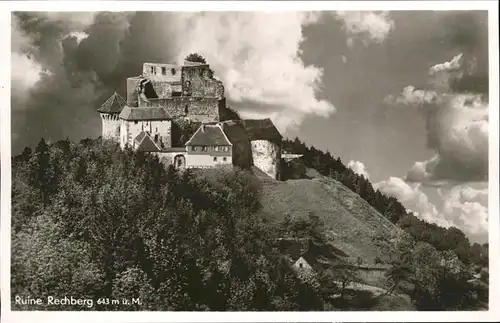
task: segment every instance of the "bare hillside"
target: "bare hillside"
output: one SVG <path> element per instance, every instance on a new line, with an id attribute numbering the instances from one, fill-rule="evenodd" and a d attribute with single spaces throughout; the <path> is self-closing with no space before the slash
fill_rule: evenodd
<path id="1" fill-rule="evenodd" d="M 347 188 L 336 180 L 319 175 L 310 169 L 308 175 L 314 178 L 308 179 L 289 180 L 284 182 L 269 180 L 262 180 L 264 192 L 262 202 L 265 211 L 278 217 L 277 221 L 281 220 L 280 216 L 288 214 L 293 217 L 305 217 L 312 211 L 323 220 L 331 237 L 331 243 L 336 247 L 346 253 L 353 261 L 360 257 L 366 266 L 374 266 L 377 256 L 384 262 L 389 261 L 392 237 L 402 232 L 378 212 L 357 194 Z"/>

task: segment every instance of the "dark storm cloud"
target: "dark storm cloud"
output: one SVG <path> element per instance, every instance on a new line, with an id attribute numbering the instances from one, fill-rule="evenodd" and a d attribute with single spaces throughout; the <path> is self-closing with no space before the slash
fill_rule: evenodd
<path id="1" fill-rule="evenodd" d="M 13 33 L 18 32 L 23 37 L 23 46 L 12 47 L 22 59 L 37 67 L 45 69 L 49 72 L 27 88 L 21 86 L 14 79 L 12 83 L 12 128 L 13 154 L 17 153 L 26 145 L 34 145 L 42 135 L 47 139 L 58 140 L 67 137 L 74 140 L 90 136 L 98 136 L 100 132 L 100 119 L 95 109 L 115 90 L 125 95 L 125 77 L 140 74 L 142 62 L 171 60 L 173 56 L 169 50 L 174 43 L 158 28 L 163 18 L 151 13 L 101 13 L 76 16 L 71 13 L 48 14 L 47 13 L 14 13 L 13 18 L 17 24 L 13 28 Z M 12 65 L 13 69 L 23 67 Z"/>
<path id="2" fill-rule="evenodd" d="M 442 25 L 436 32 L 431 42 L 436 46 L 444 46 L 453 56 L 448 61 L 435 64 L 429 68 L 428 84 L 420 90 L 408 85 L 396 102 L 404 104 L 419 106 L 426 122 L 427 138 L 427 146 L 437 152 L 433 158 L 423 162 L 416 162 L 407 175 L 408 181 L 447 180 L 470 181 L 487 180 L 488 162 L 488 79 L 489 75 L 488 64 L 488 45 L 487 12 L 456 12 L 454 13 L 441 13 Z"/>
<path id="3" fill-rule="evenodd" d="M 488 38 L 488 15 L 487 11 L 470 11 L 468 12 L 456 12 L 451 15 L 446 15 L 443 20 L 444 22 L 444 29 L 442 34 L 438 36 L 439 41 L 455 51 L 463 53 L 463 59 L 469 66 L 469 72 L 464 74 L 463 77 L 450 79 L 450 87 L 453 92 L 458 92 L 462 93 L 467 92 L 487 94 L 489 89 Z"/>

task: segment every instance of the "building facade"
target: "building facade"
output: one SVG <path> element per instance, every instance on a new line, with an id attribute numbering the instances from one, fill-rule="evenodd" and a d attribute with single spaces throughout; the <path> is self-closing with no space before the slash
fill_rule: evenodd
<path id="1" fill-rule="evenodd" d="M 161 161 L 179 168 L 206 168 L 220 166 L 238 166 L 244 168 L 255 166 L 274 179 L 279 179 L 280 175 L 281 143 L 282 137 L 270 119 L 254 120 L 226 120 L 227 111 L 222 82 L 213 78 L 209 65 L 190 62 L 186 62 L 182 66 L 171 64 L 144 63 L 142 75 L 127 78 L 127 99 L 123 99 L 119 94 L 115 93 L 98 109 L 102 122 L 102 138 L 119 142 L 121 148 L 129 147 L 158 155 Z M 193 135 L 183 145 L 173 146 L 174 127 L 179 120 L 191 122 L 200 125 Z"/>

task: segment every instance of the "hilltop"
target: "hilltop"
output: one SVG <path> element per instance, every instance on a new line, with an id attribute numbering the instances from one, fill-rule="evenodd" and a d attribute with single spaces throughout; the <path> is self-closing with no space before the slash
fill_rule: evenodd
<path id="1" fill-rule="evenodd" d="M 360 256 L 364 263 L 374 265 L 376 257 L 388 263 L 391 253 L 390 248 L 393 238 L 403 232 L 377 211 L 357 194 L 353 192 L 336 180 L 319 175 L 313 170 L 308 170 L 311 179 L 302 179 L 283 181 L 264 181 L 262 203 L 265 211 L 276 216 L 278 221 L 283 220 L 287 215 L 293 218 L 306 218 L 309 213 L 314 213 L 323 221 L 331 243 L 344 252 L 355 261 Z"/>
<path id="2" fill-rule="evenodd" d="M 34 151 L 28 148 L 13 160 L 12 207 L 12 296 L 67 294 L 88 298 L 140 298 L 144 301 L 127 309 L 139 310 L 298 310 L 388 309 L 381 304 L 391 303 L 390 309 L 414 309 L 406 295 L 402 302 L 384 294 L 389 291 L 411 295 L 417 309 L 470 309 L 486 297 L 481 284 L 471 285 L 466 282 L 471 276 L 450 248 L 442 251 L 429 243 L 410 237 L 419 231 L 402 227 L 394 219 L 403 215 L 379 211 L 389 205 L 377 194 L 378 205 L 363 196 L 372 186 L 361 178 L 355 186 L 359 193 L 351 188 L 352 179 L 337 168 L 328 170 L 332 176 L 323 175 L 330 165 L 327 159 L 311 158 L 311 150 L 306 151 L 302 158 L 284 166 L 288 177 L 284 182 L 272 179 L 259 169 L 218 168 L 177 170 L 162 164 L 157 156 L 120 147 L 107 141 L 87 139 L 75 144 L 66 139 L 49 145 L 42 139 Z M 294 256 L 280 249 L 277 242 L 286 237 L 295 237 L 308 242 L 309 250 L 334 250 L 333 256 L 308 258 L 315 271 L 307 280 L 297 269 Z M 314 167 L 302 167 L 310 161 L 321 162 Z M 104 303 L 92 310 L 111 310 Z M 453 286 L 453 293 L 444 298 L 442 293 L 449 293 L 449 286 Z"/>

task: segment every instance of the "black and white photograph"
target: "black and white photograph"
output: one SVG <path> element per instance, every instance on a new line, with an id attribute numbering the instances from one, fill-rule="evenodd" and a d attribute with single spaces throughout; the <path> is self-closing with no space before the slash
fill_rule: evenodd
<path id="1" fill-rule="evenodd" d="M 242 11 L 229 2 L 220 2 L 211 10 L 209 1 L 199 10 L 185 2 L 185 11 L 160 2 L 156 11 L 131 0 L 104 5 L 79 3 L 42 10 L 28 4 L 5 11 L 4 35 L 9 34 L 10 48 L 4 71 L 10 70 L 2 112 L 2 307 L 11 312 L 392 312 L 459 312 L 498 313 L 488 275 L 498 269 L 498 218 L 498 195 L 489 197 L 494 182 L 498 194 L 498 46 L 491 55 L 492 21 L 498 23 L 498 10 L 479 9 L 445 10 L 429 7 L 418 10 L 337 10 L 336 2 L 325 2 L 322 9 L 291 10 L 278 2 L 245 5 Z M 490 114 L 489 103 L 494 101 L 495 119 Z"/>

